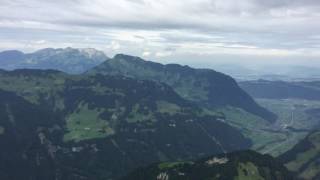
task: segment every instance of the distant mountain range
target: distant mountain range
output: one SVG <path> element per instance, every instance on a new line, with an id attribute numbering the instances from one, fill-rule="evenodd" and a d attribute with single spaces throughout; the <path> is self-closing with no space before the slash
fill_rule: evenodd
<path id="1" fill-rule="evenodd" d="M 294 64 L 296 63 L 288 64 L 274 64 L 266 62 L 265 64 L 254 63 L 252 62 L 249 64 L 245 63 L 241 64 L 242 62 L 240 59 L 237 64 L 236 62 L 233 63 L 229 62 L 224 64 L 208 64 L 216 70 L 230 75 L 238 81 L 249 81 L 263 79 L 271 81 L 319 81 L 320 79 L 319 64 L 312 66 L 312 63 L 300 64 Z"/>
<path id="2" fill-rule="evenodd" d="M 252 96 L 252 97 L 257 98 L 280 99 L 284 99 L 293 98 L 311 100 L 320 100 L 320 81 L 300 82 L 295 82 L 275 81 L 261 80 L 258 80 L 254 81 L 248 81 L 238 82 L 241 88 L 242 88 Z"/>
<path id="3" fill-rule="evenodd" d="M 75 49 L 71 48 L 59 49 L 47 48 L 31 53 L 26 54 L 22 52 L 14 50 L 0 52 L 0 68 L 8 70 L 21 69 L 54 69 L 73 74 L 77 74 L 82 73 L 108 59 L 108 57 L 102 52 L 91 48 L 85 49 Z"/>
<path id="4" fill-rule="evenodd" d="M 68 47 L 69 48 L 57 48 L 59 49 L 50 48 L 42 49 L 32 53 L 25 53 L 15 50 L 9 50 L 0 52 L 0 65 L 1 69 L 11 70 L 18 69 L 54 69 L 73 74 L 77 74 L 82 73 L 103 62 L 107 59 L 109 59 L 103 52 L 92 48 L 77 49 Z M 208 67 L 212 68 L 220 72 L 230 75 L 238 81 L 246 81 L 262 79 L 273 81 L 320 81 L 320 74 L 317 67 L 298 65 L 270 65 L 248 66 L 232 63 L 226 63 L 224 64 L 208 64 Z"/>
<path id="5" fill-rule="evenodd" d="M 181 96 L 186 99 L 195 102 L 202 107 L 213 108 L 224 106 L 229 106 L 241 108 L 248 112 L 261 117 L 271 122 L 275 121 L 277 117 L 272 113 L 261 107 L 239 87 L 235 81 L 230 76 L 208 69 L 196 69 L 176 64 L 172 64 L 164 65 L 150 61 L 146 61 L 138 57 L 121 54 L 119 54 L 110 59 L 102 52 L 94 49 L 74 49 L 72 48 L 58 49 L 47 48 L 28 54 L 13 50 L 0 53 L 0 65 L 1 69 L 11 70 L 18 69 L 52 69 L 62 71 L 71 74 L 81 74 L 85 72 L 88 74 L 101 74 L 126 76 L 138 79 L 156 81 L 168 84 Z"/>

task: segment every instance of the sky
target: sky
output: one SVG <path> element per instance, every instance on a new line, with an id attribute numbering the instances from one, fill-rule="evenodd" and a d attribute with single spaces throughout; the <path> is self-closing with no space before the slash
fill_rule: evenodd
<path id="1" fill-rule="evenodd" d="M 65 47 L 84 48 L 95 48 L 103 51 L 109 56 L 119 53 L 131 54 L 152 60 L 163 62 L 174 62 L 199 66 L 208 66 L 212 64 L 236 63 L 243 64 L 303 64 L 318 65 L 320 60 L 320 0 L 314 0 L 166 0 L 34 0 L 0 0 L 0 50 L 16 49 L 26 52 L 31 52 L 45 47 L 61 48 Z"/>

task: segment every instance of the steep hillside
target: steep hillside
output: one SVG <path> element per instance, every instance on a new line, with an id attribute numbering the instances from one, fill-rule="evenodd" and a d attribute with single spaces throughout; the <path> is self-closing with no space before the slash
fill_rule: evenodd
<path id="1" fill-rule="evenodd" d="M 56 173 L 55 164 L 52 157 L 57 149 L 47 140 L 45 135 L 51 131 L 51 138 L 57 138 L 61 137 L 61 132 L 55 131 L 55 127 L 60 127 L 63 123 L 62 118 L 59 113 L 53 113 L 49 110 L 40 106 L 34 105 L 13 93 L 0 90 L 0 143 L 1 147 L 0 154 L 0 179 L 5 180 L 32 179 L 53 179 Z"/>
<path id="2" fill-rule="evenodd" d="M 123 179 L 124 180 L 174 180 L 239 180 L 290 180 L 294 179 L 293 177 L 283 165 L 273 158 L 271 156 L 259 154 L 253 151 L 244 151 L 242 152 L 237 152 L 224 155 L 210 157 L 195 161 L 168 162 L 156 164 L 143 168 L 138 169 Z"/>
<path id="3" fill-rule="evenodd" d="M 103 52 L 92 49 L 72 49 L 74 48 L 57 49 L 47 48 L 31 53 L 25 54 L 21 52 L 17 51 L 8 51 L 0 52 L 0 65 L 2 69 L 12 70 L 15 69 L 53 69 L 62 71 L 73 74 L 77 74 L 82 73 L 108 59 Z"/>
<path id="4" fill-rule="evenodd" d="M 320 177 L 320 161 L 319 163 L 320 155 L 320 131 L 317 131 L 310 133 L 306 138 L 301 141 L 290 150 L 279 157 L 279 160 L 284 163 L 288 169 L 296 173 L 298 177 L 308 180 L 318 180 Z"/>
<path id="5" fill-rule="evenodd" d="M 196 102 L 201 106 L 210 107 L 232 106 L 241 108 L 251 113 L 264 118 L 270 121 L 274 121 L 276 117 L 274 114 L 261 107 L 245 92 L 240 88 L 238 86 L 234 79 L 221 73 L 207 69 L 194 69 L 187 66 L 183 66 L 175 64 L 164 65 L 144 60 L 138 57 L 119 54 L 112 59 L 106 61 L 88 72 L 86 73 L 90 74 L 122 75 L 135 78 L 142 79 L 152 80 L 165 83 L 169 85 L 181 96 L 186 99 Z"/>
<path id="6" fill-rule="evenodd" d="M 180 97 L 172 88 L 162 83 L 156 83 L 152 81 L 136 80 L 125 77 L 96 75 L 92 76 L 76 75 L 69 75 L 53 70 L 18 70 L 14 71 L 0 71 L 0 88 L 2 95 L 0 105 L 0 136 L 1 149 L 0 154 L 1 161 L 0 172 L 0 179 L 11 180 L 29 179 L 33 178 L 51 180 L 77 179 L 96 180 L 113 178 L 121 176 L 137 167 L 160 161 L 167 161 L 188 160 L 219 153 L 249 148 L 251 143 L 236 129 L 219 120 L 219 115 L 204 110 Z M 14 167 L 18 162 L 19 166 Z"/>

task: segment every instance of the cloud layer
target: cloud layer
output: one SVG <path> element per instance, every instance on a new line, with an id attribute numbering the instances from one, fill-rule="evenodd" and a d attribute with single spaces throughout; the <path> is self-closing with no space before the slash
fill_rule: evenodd
<path id="1" fill-rule="evenodd" d="M 20 49 L 26 51 L 31 51 L 45 47 L 64 47 L 68 46 L 79 47 L 93 47 L 103 50 L 110 55 L 121 52 L 162 60 L 169 59 L 179 59 L 191 57 L 207 57 L 207 59 L 215 59 L 227 56 L 232 59 L 241 56 L 253 59 L 258 57 L 289 60 L 293 57 L 304 60 L 320 58 L 320 0 L 270 0 L 266 1 L 256 0 L 162 0 L 119 0 L 115 1 L 105 0 L 0 0 L 0 49 Z"/>

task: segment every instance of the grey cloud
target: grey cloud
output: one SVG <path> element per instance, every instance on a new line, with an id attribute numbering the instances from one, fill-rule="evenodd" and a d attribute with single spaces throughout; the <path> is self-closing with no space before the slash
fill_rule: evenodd
<path id="1" fill-rule="evenodd" d="M 255 3 L 268 8 L 288 7 L 301 6 L 318 6 L 320 5 L 320 1 L 316 0 L 269 0 L 267 1 L 255 0 Z"/>
<path id="2" fill-rule="evenodd" d="M 237 49 L 241 50 L 246 48 L 256 47 L 257 49 L 286 51 L 295 52 L 301 49 L 307 49 L 313 52 L 319 51 L 319 38 L 313 37 L 320 37 L 320 26 L 319 22 L 320 0 L 240 0 L 164 0 L 160 1 L 154 0 L 119 0 L 115 1 L 95 0 L 90 1 L 80 0 L 0 0 L 0 40 L 23 42 L 44 39 L 53 44 L 59 41 L 66 41 L 78 45 L 90 45 L 102 48 L 106 47 L 113 41 L 120 41 L 122 50 L 138 54 L 146 49 L 155 51 L 159 49 L 176 53 L 183 47 L 193 47 L 199 44 L 205 47 L 206 51 L 214 52 L 215 48 L 220 48 L 226 51 Z M 130 37 L 120 38 L 114 34 L 121 32 Z M 127 42 L 125 38 L 137 39 L 142 42 Z M 148 33 L 152 33 L 157 38 L 149 37 Z M 198 51 L 191 48 L 189 52 Z M 86 41 L 84 37 L 88 37 Z"/>

